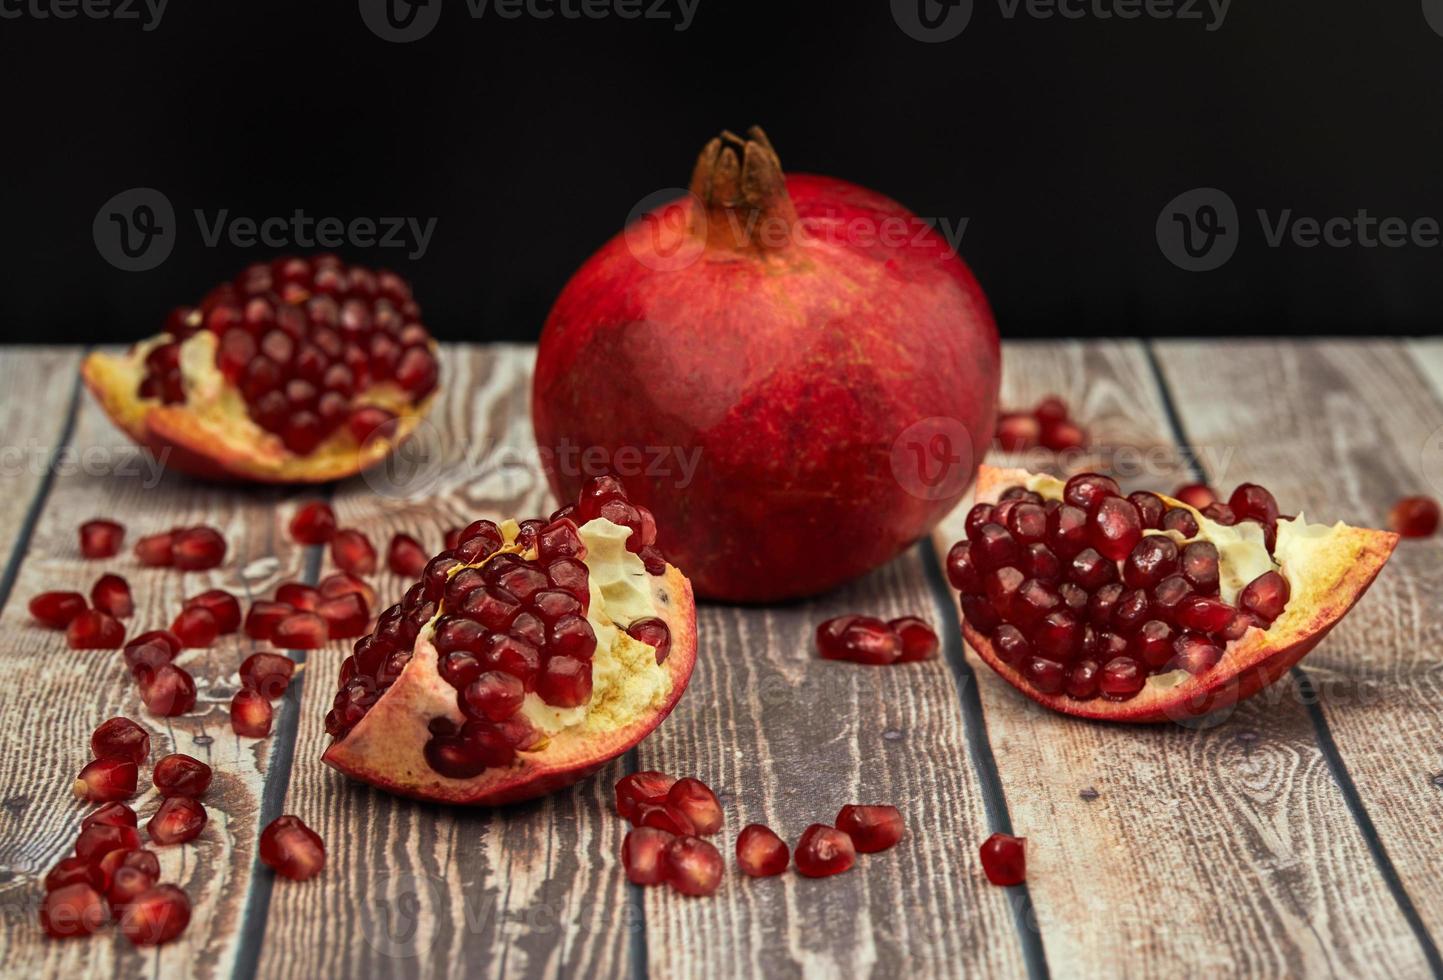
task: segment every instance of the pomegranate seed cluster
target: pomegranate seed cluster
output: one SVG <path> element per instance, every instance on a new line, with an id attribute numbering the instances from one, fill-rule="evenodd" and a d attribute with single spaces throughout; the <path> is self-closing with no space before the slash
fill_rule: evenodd
<path id="1" fill-rule="evenodd" d="M 904 616 L 885 622 L 872 616 L 847 615 L 826 620 L 816 630 L 817 651 L 823 659 L 840 660 L 869 665 L 886 665 L 930 659 L 936 655 L 939 647 L 937 635 L 930 625 L 916 616 Z"/>
<path id="2" fill-rule="evenodd" d="M 1005 452 L 1020 452 L 1035 448 L 1039 445 L 1056 452 L 1082 447 L 1087 444 L 1087 431 L 1071 418 L 1068 407 L 1060 397 L 1052 395 L 1043 398 L 1031 412 L 1007 412 L 1000 415 L 996 429 L 996 441 Z"/>
<path id="3" fill-rule="evenodd" d="M 177 308 L 165 323 L 166 340 L 148 351 L 138 396 L 171 404 L 185 402 L 180 345 L 202 329 L 217 336 L 215 363 L 222 376 L 240 392 L 250 417 L 263 429 L 278 436 L 289 451 L 304 456 L 344 425 L 359 443 L 390 424 L 395 416 L 381 408 L 359 404 L 357 397 L 378 384 L 391 382 L 417 403 L 437 387 L 438 371 L 430 334 L 419 320 L 420 312 L 407 284 L 395 273 L 346 265 L 330 254 L 307 259 L 290 257 L 250 265 L 231 282 L 215 287 L 196 308 Z"/>
<path id="4" fill-rule="evenodd" d="M 995 505 L 977 504 L 966 517 L 967 539 L 954 545 L 947 558 L 948 580 L 960 591 L 963 614 L 970 626 L 988 637 L 994 651 L 1040 693 L 1123 701 L 1137 696 L 1150 675 L 1180 669 L 1197 676 L 1216 666 L 1228 644 L 1255 626 L 1266 630 L 1288 604 L 1290 585 L 1278 571 L 1266 571 L 1242 590 L 1236 607 L 1219 598 L 1219 552 L 1211 542 L 1197 538 L 1201 527 L 1192 513 L 1144 490 L 1125 497 L 1112 479 L 1088 472 L 1069 479 L 1060 500 L 1048 501 L 1021 486 L 1007 489 Z M 1278 507 L 1270 491 L 1244 483 L 1225 504 L 1213 501 L 1202 512 L 1220 525 L 1252 520 L 1261 526 L 1270 554 L 1275 544 Z"/>
<path id="5" fill-rule="evenodd" d="M 577 526 L 600 517 L 631 530 L 627 544 L 653 575 L 665 571 L 665 560 L 655 545 L 655 523 L 647 509 L 630 504 L 619 482 L 606 475 L 588 481 L 577 504 L 561 508 L 549 518 L 521 521 L 513 550 L 507 549 L 499 525 L 483 519 L 448 537 L 448 548 L 421 565 L 420 578 L 401 602 L 382 613 L 375 632 L 361 639 L 340 669 L 339 688 L 325 723 L 332 737 L 343 738 L 394 683 L 410 660 L 419 631 L 433 620 L 439 675 L 455 688 L 462 724 L 444 716 L 432 719 L 424 756 L 432 769 L 447 778 L 466 779 L 514 762 L 516 752 L 533 747 L 540 738 L 520 711 L 527 693 L 556 708 L 587 705 L 592 696 L 592 662 L 598 642 L 587 616 L 591 597 L 587 553 Z M 629 635 L 656 648 L 657 663 L 666 660 L 672 638 L 663 620 L 649 616 L 626 626 Z M 393 567 L 414 568 L 419 562 L 414 541 L 393 541 L 387 561 Z"/>

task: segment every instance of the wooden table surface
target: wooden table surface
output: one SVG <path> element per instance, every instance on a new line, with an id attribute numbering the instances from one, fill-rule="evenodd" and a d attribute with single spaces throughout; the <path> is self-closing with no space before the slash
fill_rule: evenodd
<path id="1" fill-rule="evenodd" d="M 1178 976 L 1197 973 L 1414 977 L 1443 975 L 1443 657 L 1443 541 L 1406 542 L 1357 609 L 1285 680 L 1209 726 L 1108 727 L 1046 713 L 1006 686 L 965 649 L 937 558 L 960 536 L 961 508 L 934 535 L 865 579 L 822 598 L 775 608 L 702 607 L 697 673 L 675 713 L 654 735 L 593 778 L 546 799 L 501 810 L 452 809 L 395 798 L 347 780 L 321 763 L 324 719 L 346 643 L 309 653 L 266 741 L 236 739 L 226 712 L 249 641 L 235 636 L 182 658 L 201 688 L 196 712 L 170 721 L 146 715 L 116 652 L 69 652 L 62 635 L 31 625 L 26 600 L 49 588 L 86 591 L 103 568 L 128 575 L 137 598 L 131 633 L 168 624 L 183 597 L 213 586 L 257 597 L 286 579 L 314 580 L 326 571 L 320 554 L 291 543 L 284 525 L 301 491 L 222 488 L 153 472 L 77 385 L 78 349 L 12 348 L 0 352 L 0 591 L 7 669 L 0 690 L 0 969 L 12 976 L 843 976 Z M 1107 342 L 1008 345 L 1002 403 L 1017 407 L 1058 391 L 1090 426 L 1101 456 L 1072 467 L 1111 466 L 1130 485 L 1169 488 L 1196 475 L 1227 487 L 1253 479 L 1313 518 L 1378 524 L 1399 495 L 1443 492 L 1443 343 L 1381 340 L 1316 343 Z M 180 941 L 139 952 L 113 931 L 83 941 L 46 942 L 35 920 L 44 873 L 70 849 L 83 809 L 69 793 L 95 724 L 120 713 L 150 727 L 154 754 L 187 751 L 215 767 L 208 827 L 196 843 L 161 849 L 164 872 L 191 894 L 196 914 Z M 411 462 L 328 490 L 342 522 L 366 529 L 379 544 L 405 529 L 437 549 L 444 530 L 475 518 L 546 512 L 553 505 L 534 464 L 528 409 L 530 347 L 448 347 L 445 395 Z M 790 837 L 849 802 L 898 803 L 909 825 L 903 844 L 834 879 L 727 877 L 718 896 L 703 901 L 627 885 L 618 860 L 624 828 L 608 803 L 615 779 L 638 767 L 698 775 L 720 791 L 726 811 L 724 855 L 744 823 L 765 822 Z M 882 670 L 816 660 L 810 634 L 819 620 L 848 611 L 925 615 L 941 627 L 943 658 Z M 128 547 L 140 534 L 198 521 L 221 527 L 232 549 L 223 569 L 187 574 L 137 568 Z M 258 830 L 281 812 L 297 813 L 327 841 L 327 870 L 307 884 L 278 880 L 256 862 Z M 1028 884 L 1004 890 L 984 882 L 976 846 L 996 829 L 1029 837 Z M 86 562 L 77 554 L 76 525 L 101 514 L 128 524 L 126 553 L 109 562 Z M 387 602 L 403 587 L 386 573 L 378 581 Z M 155 807 L 153 792 L 134 801 L 144 821 Z"/>

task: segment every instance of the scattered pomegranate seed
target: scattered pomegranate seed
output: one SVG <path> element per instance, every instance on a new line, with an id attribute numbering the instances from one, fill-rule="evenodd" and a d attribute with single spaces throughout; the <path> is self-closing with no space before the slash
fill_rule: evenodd
<path id="1" fill-rule="evenodd" d="M 196 690 L 194 681 L 189 673 L 171 664 L 164 664 L 154 669 L 141 683 L 141 694 L 149 712 L 162 717 L 176 717 L 189 711 L 195 706 Z"/>
<path id="2" fill-rule="evenodd" d="M 1019 452 L 1033 448 L 1037 445 L 1041 435 L 1041 426 L 1033 416 L 1021 413 L 1005 413 L 998 418 L 996 437 L 1001 448 L 1008 452 Z"/>
<path id="3" fill-rule="evenodd" d="M 257 691 L 269 700 L 277 699 L 285 693 L 295 670 L 295 662 L 282 654 L 267 652 L 258 652 L 247 658 L 240 667 L 239 674 L 244 688 Z"/>
<path id="4" fill-rule="evenodd" d="M 129 583 L 121 576 L 113 574 L 106 574 L 96 581 L 91 592 L 91 602 L 94 608 L 104 612 L 117 619 L 129 617 L 135 609 Z"/>
<path id="5" fill-rule="evenodd" d="M 329 637 L 327 622 L 319 614 L 304 612 L 293 612 L 276 624 L 270 638 L 278 646 L 288 650 L 305 650 L 318 649 L 325 645 Z"/>
<path id="6" fill-rule="evenodd" d="M 349 593 L 356 593 L 363 598 L 368 609 L 376 607 L 376 594 L 373 588 L 363 580 L 353 575 L 343 572 L 337 572 L 321 580 L 317 587 L 322 597 L 327 599 L 336 598 Z"/>
<path id="7" fill-rule="evenodd" d="M 1055 452 L 1061 452 L 1086 446 L 1088 441 L 1087 430 L 1070 420 L 1063 420 L 1043 425 L 1041 432 L 1040 441 L 1044 447 Z"/>
<path id="8" fill-rule="evenodd" d="M 664 662 L 669 654 L 671 642 L 670 630 L 665 621 L 655 617 L 649 617 L 632 622 L 627 631 L 629 636 L 653 647 L 656 651 L 656 661 L 659 665 Z"/>
<path id="9" fill-rule="evenodd" d="M 895 846 L 902 838 L 904 830 L 903 819 L 897 807 L 882 805 L 848 805 L 841 808 L 836 821 L 836 828 L 849 836 L 858 852 L 865 853 L 879 852 Z"/>
<path id="10" fill-rule="evenodd" d="M 705 836 L 719 832 L 723 823 L 723 815 L 719 802 L 711 789 L 699 780 L 692 778 L 682 778 L 672 785 L 667 793 L 666 802 L 668 806 L 684 814 L 690 821 L 697 835 Z"/>
<path id="11" fill-rule="evenodd" d="M 164 757 L 155 764 L 153 775 L 154 784 L 162 796 L 199 798 L 204 794 L 210 783 L 212 776 L 212 767 L 188 755 L 176 753 Z"/>
<path id="12" fill-rule="evenodd" d="M 106 882 L 103 872 L 97 864 L 92 864 L 72 855 L 61 860 L 48 872 L 44 882 L 45 891 L 48 892 L 76 884 L 87 885 L 98 890 L 104 887 Z"/>
<path id="13" fill-rule="evenodd" d="M 642 803 L 637 806 L 633 821 L 634 825 L 652 827 L 677 835 L 695 835 L 696 829 L 689 817 L 682 811 L 666 803 L 654 805 Z"/>
<path id="14" fill-rule="evenodd" d="M 91 802 L 101 803 L 125 799 L 134 796 L 138 775 L 136 762 L 124 759 L 110 758 L 98 758 L 84 766 L 74 781 L 73 791 L 78 798 Z"/>
<path id="15" fill-rule="evenodd" d="M 856 852 L 853 842 L 847 834 L 835 828 L 819 824 L 813 824 L 804 831 L 795 848 L 794 855 L 798 871 L 808 877 L 823 877 L 845 872 L 854 865 Z"/>
<path id="16" fill-rule="evenodd" d="M 1018 885 L 1025 881 L 1025 839 L 995 832 L 981 845 L 980 854 L 984 873 L 992 884 L 1002 886 Z"/>
<path id="17" fill-rule="evenodd" d="M 211 647 L 220 632 L 218 623 L 210 611 L 201 606 L 184 607 L 171 625 L 171 632 L 179 638 L 184 648 L 194 649 Z"/>
<path id="18" fill-rule="evenodd" d="M 82 829 L 76 840 L 75 849 L 75 856 L 90 863 L 98 863 L 103 856 L 114 850 L 130 850 L 138 848 L 140 841 L 137 829 L 130 827 L 96 823 Z"/>
<path id="19" fill-rule="evenodd" d="M 147 831 L 151 839 L 158 844 L 167 845 L 191 841 L 201 833 L 208 819 L 206 811 L 200 802 L 189 797 L 175 796 L 166 798 L 147 824 Z"/>
<path id="20" fill-rule="evenodd" d="M 350 574 L 360 576 L 373 574 L 377 567 L 377 555 L 368 537 L 360 530 L 347 528 L 336 531 L 331 539 L 331 558 L 339 569 Z"/>
<path id="21" fill-rule="evenodd" d="M 234 695 L 230 708 L 231 729 L 239 736 L 253 738 L 264 738 L 270 734 L 273 720 L 273 711 L 270 701 L 256 691 L 243 688 Z"/>
<path id="22" fill-rule="evenodd" d="M 1265 488 L 1256 484 L 1242 484 L 1235 489 L 1228 502 L 1228 506 L 1238 520 L 1255 520 L 1266 525 L 1275 523 L 1280 515 L 1279 507 L 1272 493 Z"/>
<path id="23" fill-rule="evenodd" d="M 329 543 L 337 528 L 337 522 L 333 509 L 324 501 L 311 501 L 299 507 L 291 520 L 289 528 L 292 538 L 298 543 L 305 545 L 317 545 Z"/>
<path id="24" fill-rule="evenodd" d="M 92 609 L 82 612 L 72 620 L 67 628 L 67 643 L 71 649 L 120 649 L 124 643 L 125 633 L 123 625 L 114 617 L 102 611 Z"/>
<path id="25" fill-rule="evenodd" d="M 895 662 L 900 663 L 926 660 L 936 656 L 939 648 L 939 641 L 936 633 L 926 622 L 915 616 L 905 616 L 889 621 L 887 625 L 900 637 L 902 645 L 902 654 Z"/>
<path id="26" fill-rule="evenodd" d="M 296 610 L 309 611 L 314 612 L 324 599 L 318 588 L 299 582 L 286 582 L 277 587 L 274 598 L 275 602 L 291 606 Z"/>
<path id="27" fill-rule="evenodd" d="M 325 861 L 325 851 L 322 839 L 295 815 L 283 815 L 270 823 L 263 831 L 260 840 L 260 855 L 262 862 L 284 877 L 300 881 L 314 877 L 322 871 Z"/>
<path id="28" fill-rule="evenodd" d="M 1440 522 L 1440 505 L 1430 497 L 1422 496 L 1414 496 L 1401 499 L 1395 504 L 1390 513 L 1390 527 L 1401 536 L 1407 538 L 1420 538 L 1429 537 L 1436 533 Z"/>
<path id="29" fill-rule="evenodd" d="M 140 564 L 149 567 L 170 567 L 173 563 L 173 534 L 169 531 L 141 537 L 135 545 L 134 552 Z"/>
<path id="30" fill-rule="evenodd" d="M 296 612 L 296 608 L 286 603 L 260 600 L 253 603 L 246 616 L 243 630 L 249 638 L 262 640 L 271 640 L 278 624 Z"/>
<path id="31" fill-rule="evenodd" d="M 113 913 L 120 916 L 126 907 L 136 898 L 156 885 L 156 878 L 137 868 L 122 866 L 117 868 L 111 877 L 107 897 Z"/>
<path id="32" fill-rule="evenodd" d="M 134 810 L 124 803 L 116 801 L 108 803 L 89 814 L 82 821 L 82 829 L 95 824 L 129 827 L 134 828 L 138 826 L 138 821 Z"/>
<path id="33" fill-rule="evenodd" d="M 760 824 L 750 824 L 743 829 L 736 841 L 736 850 L 738 865 L 745 874 L 755 877 L 766 877 L 780 874 L 785 871 L 790 862 L 790 852 L 784 841 L 770 829 Z"/>
<path id="34" fill-rule="evenodd" d="M 666 879 L 667 867 L 665 860 L 665 848 L 675 838 L 673 834 L 651 827 L 640 827 L 629 831 L 623 840 L 622 853 L 622 863 L 629 881 L 638 885 L 647 886 L 659 884 Z"/>
<path id="35" fill-rule="evenodd" d="M 47 592 L 38 595 L 30 600 L 28 608 L 33 618 L 42 625 L 54 629 L 65 629 L 82 613 L 87 609 L 85 597 L 78 592 Z"/>
<path id="36" fill-rule="evenodd" d="M 714 845 L 695 836 L 679 836 L 667 843 L 664 852 L 667 882 L 677 891 L 688 896 L 704 896 L 714 894 L 720 886 L 723 873 L 723 860 Z"/>
<path id="37" fill-rule="evenodd" d="M 88 884 L 76 883 L 57 888 L 46 895 L 39 912 L 40 923 L 46 934 L 54 938 L 68 938 L 92 934 L 106 924 L 110 917 L 109 908 L 97 889 Z"/>
<path id="38" fill-rule="evenodd" d="M 220 589 L 213 589 L 201 593 L 185 601 L 183 609 L 199 608 L 204 609 L 214 618 L 219 634 L 229 634 L 237 631 L 241 623 L 241 610 L 239 602 L 232 594 Z"/>
<path id="39" fill-rule="evenodd" d="M 190 901 L 182 890 L 172 884 L 160 884 L 134 897 L 126 907 L 119 928 L 131 943 L 138 946 L 155 946 L 171 941 L 182 933 L 190 921 L 191 911 Z"/>
<path id="40" fill-rule="evenodd" d="M 1173 494 L 1173 498 L 1199 511 L 1218 501 L 1217 495 L 1211 488 L 1204 484 L 1193 483 L 1180 486 Z"/>
<path id="41" fill-rule="evenodd" d="M 615 790 L 616 807 L 619 816 L 635 824 L 638 806 L 643 805 L 660 805 L 665 803 L 669 790 L 678 781 L 673 777 L 657 771 L 641 771 L 625 776 L 616 783 Z"/>
<path id="42" fill-rule="evenodd" d="M 118 553 L 123 542 L 126 529 L 121 525 L 110 520 L 94 519 L 81 525 L 79 531 L 80 549 L 83 556 L 88 559 L 96 559 L 112 557 Z"/>
<path id="43" fill-rule="evenodd" d="M 396 533 L 390 542 L 387 553 L 387 564 L 393 574 L 408 579 L 416 579 L 421 575 L 430 557 L 415 538 L 403 533 Z"/>
<path id="44" fill-rule="evenodd" d="M 138 679 L 144 676 L 150 676 L 159 667 L 172 661 L 182 648 L 179 639 L 167 630 L 145 632 L 126 643 L 123 649 L 123 657 L 133 676 Z"/>
<path id="45" fill-rule="evenodd" d="M 172 562 L 175 567 L 191 571 L 206 570 L 219 566 L 224 559 L 227 548 L 225 540 L 217 530 L 206 525 L 172 531 Z"/>
<path id="46" fill-rule="evenodd" d="M 128 718 L 112 717 L 96 728 L 91 737 L 91 748 L 95 759 L 117 759 L 139 764 L 148 759 L 150 748 L 150 737 L 146 730 Z"/>
<path id="47" fill-rule="evenodd" d="M 348 593 L 335 598 L 323 600 L 316 608 L 315 612 L 326 622 L 329 639 L 357 638 L 366 634 L 370 620 L 370 613 L 362 597 L 356 593 Z"/>
<path id="48" fill-rule="evenodd" d="M 861 616 L 844 616 L 824 621 L 816 630 L 816 641 L 819 654 L 825 659 L 842 660 L 871 665 L 885 665 L 893 663 L 902 655 L 902 640 L 886 623 L 873 617 Z"/>

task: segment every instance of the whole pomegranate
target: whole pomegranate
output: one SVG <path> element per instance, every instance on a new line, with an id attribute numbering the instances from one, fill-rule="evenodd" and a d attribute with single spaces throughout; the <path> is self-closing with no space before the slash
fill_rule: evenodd
<path id="1" fill-rule="evenodd" d="M 999 379 L 999 344 L 991 311 L 974 277 L 939 234 L 891 199 L 838 179 L 805 175 L 786 177 L 766 135 L 754 126 L 746 139 L 726 132 L 703 148 L 688 195 L 645 214 L 588 260 L 565 287 L 543 328 L 534 382 L 533 421 L 551 483 L 560 499 L 574 499 L 584 480 L 604 470 L 621 478 L 631 498 L 655 512 L 663 547 L 704 596 L 732 601 L 769 601 L 818 593 L 875 568 L 927 532 L 959 501 L 993 432 Z"/>

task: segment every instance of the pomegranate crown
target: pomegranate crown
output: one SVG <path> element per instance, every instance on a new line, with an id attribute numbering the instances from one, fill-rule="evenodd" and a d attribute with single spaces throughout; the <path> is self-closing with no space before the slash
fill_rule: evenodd
<path id="1" fill-rule="evenodd" d="M 765 236 L 756 235 L 756 230 L 768 223 L 783 222 L 787 228 L 796 221 L 796 212 L 785 186 L 785 178 L 779 157 L 765 133 L 759 126 L 751 126 L 744 138 L 726 129 L 708 142 L 699 155 L 692 175 L 690 191 L 702 205 L 705 222 L 696 221 L 693 227 L 713 245 L 741 249 L 760 249 Z M 749 212 L 751 220 L 742 223 L 735 220 L 735 212 Z"/>

